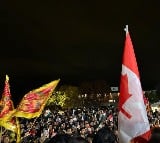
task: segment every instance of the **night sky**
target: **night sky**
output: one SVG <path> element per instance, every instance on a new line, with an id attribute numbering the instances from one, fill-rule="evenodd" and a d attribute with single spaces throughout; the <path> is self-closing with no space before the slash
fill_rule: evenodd
<path id="1" fill-rule="evenodd" d="M 59 78 L 61 79 L 61 84 L 78 84 L 82 81 L 104 79 L 112 86 L 119 86 L 119 82 L 121 70 L 121 65 L 125 36 L 124 28 L 127 23 L 133 43 L 141 77 L 141 81 L 143 89 L 154 89 L 160 87 L 160 62 L 159 58 L 160 54 L 160 17 L 159 2 L 134 0 L 135 1 L 120 1 L 94 0 L 90 1 L 86 0 L 47 0 L 43 1 L 33 0 L 29 0 L 25 1 L 21 0 L 17 0 L 13 1 L 4 1 L 0 5 L 0 80 L 0 91 L 2 91 L 5 78 L 5 74 L 9 74 L 11 89 L 14 97 L 21 96 L 25 93 L 43 84 Z"/>

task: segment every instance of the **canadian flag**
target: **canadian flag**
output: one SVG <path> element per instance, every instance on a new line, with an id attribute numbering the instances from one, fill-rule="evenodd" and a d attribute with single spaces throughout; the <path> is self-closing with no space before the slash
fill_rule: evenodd
<path id="1" fill-rule="evenodd" d="M 149 122 L 147 116 L 146 109 L 143 98 L 143 94 L 141 86 L 139 73 L 135 55 L 131 39 L 128 30 L 128 26 L 126 26 L 126 37 L 124 51 L 122 64 L 122 68 L 120 86 L 119 110 L 118 121 L 119 142 L 120 143 L 129 143 L 135 139 L 140 138 L 144 138 L 142 139 L 148 140 L 150 136 L 150 127 Z"/>

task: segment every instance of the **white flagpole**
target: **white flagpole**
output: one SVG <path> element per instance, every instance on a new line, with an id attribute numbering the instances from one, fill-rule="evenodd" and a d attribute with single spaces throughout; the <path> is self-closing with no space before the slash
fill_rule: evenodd
<path id="1" fill-rule="evenodd" d="M 124 30 L 126 32 L 126 36 L 128 34 L 129 30 L 128 31 L 128 26 L 127 24 Z"/>

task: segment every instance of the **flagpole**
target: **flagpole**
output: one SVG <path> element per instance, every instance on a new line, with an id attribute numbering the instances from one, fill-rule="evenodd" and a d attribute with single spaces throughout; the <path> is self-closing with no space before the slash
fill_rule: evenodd
<path id="1" fill-rule="evenodd" d="M 0 127 L 0 143 L 2 143 L 2 136 L 4 132 L 5 134 L 6 129 L 4 128 L 4 131 L 2 126 L 0 126 Z"/>
<path id="2" fill-rule="evenodd" d="M 1 143 L 2 137 L 2 125 L 0 128 L 1 128 L 0 131 L 1 131 L 0 136 L 0 143 Z"/>
<path id="3" fill-rule="evenodd" d="M 126 33 L 127 36 L 128 31 L 129 33 L 128 26 L 127 24 L 124 30 Z"/>

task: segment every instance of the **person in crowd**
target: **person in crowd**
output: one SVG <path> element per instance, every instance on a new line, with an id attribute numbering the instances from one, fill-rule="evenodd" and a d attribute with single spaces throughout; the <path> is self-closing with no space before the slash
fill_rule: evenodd
<path id="1" fill-rule="evenodd" d="M 152 129 L 152 132 L 151 137 L 148 143 L 160 143 L 160 127 L 156 127 Z"/>
<path id="2" fill-rule="evenodd" d="M 79 137 L 73 137 L 70 139 L 70 143 L 89 143 L 87 140 L 82 137 L 78 136 Z"/>
<path id="3" fill-rule="evenodd" d="M 52 140 L 56 135 L 67 134 L 72 137 L 81 137 L 88 141 L 90 143 L 92 143 L 92 139 L 94 143 L 102 143 L 100 137 L 101 139 L 104 135 L 104 139 L 108 142 L 108 140 L 114 139 L 118 140 L 118 111 L 116 107 L 117 106 L 109 105 L 108 106 L 98 107 L 91 107 L 87 108 L 87 107 L 68 109 L 62 111 L 64 112 L 59 112 L 59 110 L 55 110 L 51 111 L 47 107 L 43 112 L 38 118 L 27 120 L 29 119 L 21 118 L 19 119 L 21 128 L 21 137 L 22 143 L 28 143 L 32 142 L 43 143 Z M 155 111 L 150 110 L 149 112 L 148 110 L 148 117 L 150 125 L 152 130 L 152 134 L 154 134 L 151 138 L 151 140 L 159 138 L 155 134 L 155 132 L 160 132 L 158 131 L 160 126 L 160 114 L 159 110 L 155 110 Z M 3 140 L 7 140 L 11 141 L 10 134 L 7 130 L 2 134 L 2 142 L 4 141 Z M 106 130 L 107 134 L 103 133 L 103 130 Z M 138 140 L 135 142 L 139 143 Z"/>
<path id="4" fill-rule="evenodd" d="M 160 143 L 160 134 L 153 134 L 150 139 L 148 143 Z"/>
<path id="5" fill-rule="evenodd" d="M 48 141 L 45 142 L 48 143 L 71 143 L 70 140 L 71 140 L 71 136 L 70 136 L 67 134 L 57 134 Z"/>
<path id="6" fill-rule="evenodd" d="M 93 139 L 92 143 L 118 143 L 117 139 L 114 133 L 113 134 L 113 130 L 112 132 L 108 127 L 104 127 L 100 129 L 96 134 Z"/>

